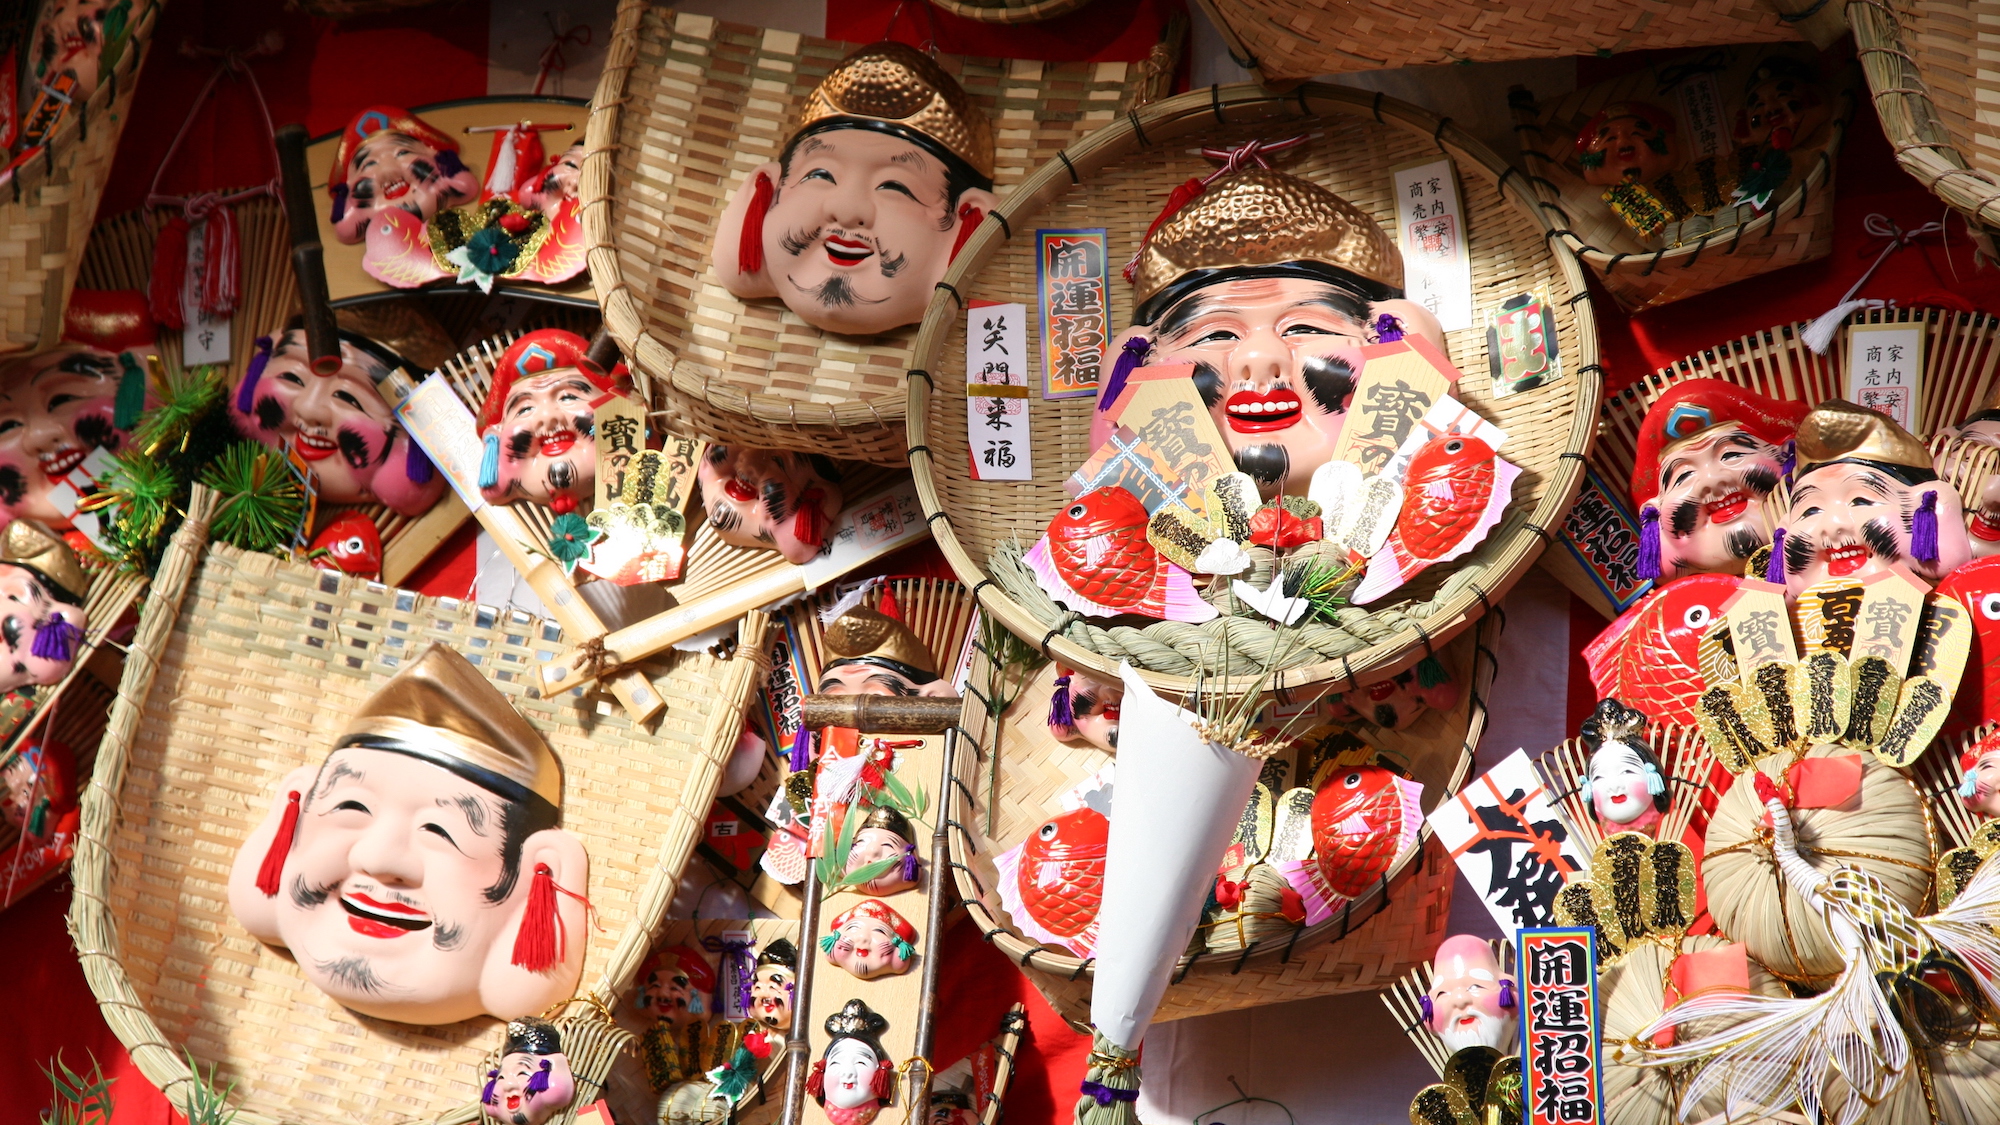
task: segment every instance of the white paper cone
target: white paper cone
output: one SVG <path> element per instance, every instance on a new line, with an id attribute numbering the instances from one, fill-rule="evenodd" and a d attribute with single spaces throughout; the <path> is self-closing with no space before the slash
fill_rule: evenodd
<path id="1" fill-rule="evenodd" d="M 1117 782 L 1114 787 L 1092 998 L 1092 1021 L 1098 1031 L 1127 1051 L 1136 1051 L 1195 928 L 1209 888 L 1259 776 L 1260 762 L 1204 740 L 1191 726 L 1192 716 L 1157 696 L 1127 663 L 1120 667 L 1126 691 L 1121 713 Z"/>

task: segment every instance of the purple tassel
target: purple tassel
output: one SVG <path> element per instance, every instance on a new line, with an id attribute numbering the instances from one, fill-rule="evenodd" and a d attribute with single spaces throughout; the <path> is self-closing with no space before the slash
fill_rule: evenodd
<path id="1" fill-rule="evenodd" d="M 1400 320 L 1391 314 L 1383 313 L 1376 318 L 1373 327 L 1378 343 L 1399 342 L 1405 336 Z"/>
<path id="2" fill-rule="evenodd" d="M 1786 579 L 1786 574 L 1784 558 L 1786 531 L 1781 527 L 1774 531 L 1771 553 L 1767 566 L 1765 577 L 1766 581 L 1776 584 L 1783 584 Z"/>
<path id="3" fill-rule="evenodd" d="M 73 659 L 77 645 L 83 640 L 84 632 L 62 616 L 51 616 L 48 620 L 36 626 L 31 652 L 35 658 L 66 664 Z"/>
<path id="4" fill-rule="evenodd" d="M 531 1098 L 548 1090 L 550 1082 L 552 1067 L 551 1060 L 544 1058 L 538 1071 L 531 1075 L 524 1089 L 525 1096 Z"/>
<path id="5" fill-rule="evenodd" d="M 812 734 L 809 729 L 802 727 L 796 733 L 791 752 L 789 767 L 792 772 L 798 772 L 807 769 L 810 764 L 812 755 Z"/>
<path id="6" fill-rule="evenodd" d="M 440 173 L 447 177 L 455 176 L 466 170 L 465 166 L 455 150 L 446 149 L 437 151 L 435 163 Z"/>
<path id="7" fill-rule="evenodd" d="M 1915 514 L 1912 525 L 1911 551 L 1914 558 L 1923 563 L 1935 563 L 1939 557 L 1939 536 L 1936 510 L 1937 492 L 1931 489 L 1925 493 Z"/>
<path id="8" fill-rule="evenodd" d="M 482 1094 L 482 1104 L 491 1105 L 495 1103 L 495 1087 L 497 1082 L 498 1070 L 491 1070 L 487 1081 L 484 1086 Z"/>
<path id="9" fill-rule="evenodd" d="M 331 191 L 332 197 L 331 221 L 337 223 L 341 221 L 345 214 L 349 191 L 345 184 L 332 185 Z"/>
<path id="10" fill-rule="evenodd" d="M 1795 442 L 1786 442 L 1785 453 L 1781 468 L 1781 474 L 1789 478 L 1794 471 L 1797 461 L 1797 454 Z"/>
<path id="11" fill-rule="evenodd" d="M 250 360 L 244 377 L 239 386 L 236 403 L 238 413 L 251 414 L 255 407 L 255 391 L 271 355 L 273 341 L 270 336 L 260 336 L 255 340 L 256 353 Z"/>
<path id="12" fill-rule="evenodd" d="M 1070 675 L 1063 675 L 1056 678 L 1048 713 L 1047 724 L 1050 728 L 1060 730 L 1074 730 L 1074 718 L 1070 688 Z"/>
<path id="13" fill-rule="evenodd" d="M 1129 375 L 1143 363 L 1145 355 L 1150 349 L 1150 342 L 1142 336 L 1135 336 L 1125 342 L 1113 367 L 1111 375 L 1098 400 L 1098 411 L 1108 410 L 1121 394 Z"/>
<path id="14" fill-rule="evenodd" d="M 904 881 L 915 883 L 918 873 L 918 861 L 914 844 L 908 844 L 905 848 L 901 872 L 901 876 Z"/>
<path id="15" fill-rule="evenodd" d="M 1637 568 L 1640 578 L 1658 580 L 1661 573 L 1661 557 L 1659 524 L 1659 512 L 1656 507 L 1648 505 L 1641 509 Z"/>
<path id="16" fill-rule="evenodd" d="M 412 441 L 404 465 L 407 480 L 413 485 L 422 486 L 429 484 L 434 475 L 434 467 L 426 452 L 420 444 Z"/>

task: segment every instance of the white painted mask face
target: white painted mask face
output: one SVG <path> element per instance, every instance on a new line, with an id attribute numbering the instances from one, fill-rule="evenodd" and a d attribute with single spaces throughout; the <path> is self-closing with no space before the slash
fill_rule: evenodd
<path id="1" fill-rule="evenodd" d="M 1607 742 L 1590 758 L 1591 806 L 1599 821 L 1620 825 L 1630 824 L 1654 808 L 1654 799 L 1649 789 L 1648 769 L 1635 750 L 1621 742 Z"/>

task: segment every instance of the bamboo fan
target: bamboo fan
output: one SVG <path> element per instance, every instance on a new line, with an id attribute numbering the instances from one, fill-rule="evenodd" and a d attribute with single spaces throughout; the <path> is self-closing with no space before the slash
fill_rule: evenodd
<path id="1" fill-rule="evenodd" d="M 643 729 L 580 694 L 535 699 L 525 690 L 527 661 L 561 641 L 556 626 L 522 613 L 424 597 L 222 545 L 202 545 L 215 494 L 198 487 L 187 522 L 171 542 L 133 644 L 84 806 L 74 877 L 80 890 L 71 918 L 83 966 L 108 1020 L 145 1076 L 185 1113 L 191 1096 L 189 1060 L 216 1067 L 242 1125 L 416 1118 L 467 1123 L 477 1117 L 478 1068 L 505 1036 L 502 1022 L 483 1017 L 441 1027 L 417 1027 L 355 1016 L 306 983 L 290 956 L 250 939 L 227 910 L 225 879 L 234 848 L 261 818 L 273 784 L 291 768 L 319 760 L 350 714 L 421 645 L 440 640 L 470 655 L 555 750 L 565 772 L 564 827 L 582 837 L 591 859 L 589 895 L 597 921 L 586 931 L 585 993 L 557 1012 L 585 1091 L 601 1081 L 625 1034 L 600 1017 L 627 988 L 656 936 L 738 733 L 759 664 L 678 653 L 646 669 L 650 685 L 674 703 L 659 724 Z M 759 652 L 768 619 L 752 613 L 740 627 L 741 649 Z"/>
<path id="2" fill-rule="evenodd" d="M 1422 1014 L 1421 999 L 1429 995 L 1434 979 L 1434 963 L 1427 961 L 1409 970 L 1380 995 L 1392 1018 L 1441 1080 L 1451 1053 L 1437 1035 L 1430 1030 Z M 1500 939 L 1491 939 L 1489 943 L 1504 974 L 1514 974 L 1514 943 Z"/>
<path id="3" fill-rule="evenodd" d="M 1961 755 L 2000 727 L 1989 723 L 1954 739 L 1939 739 L 1910 768 L 1911 778 L 1923 798 L 1927 801 L 1943 847 L 1964 847 L 1973 844 L 1980 821 L 1956 795 L 1965 774 L 1959 762 Z"/>
<path id="4" fill-rule="evenodd" d="M 1719 797 L 1714 781 L 1727 774 L 1712 757 L 1699 731 L 1649 723 L 1647 746 L 1661 762 L 1672 801 L 1653 835 L 1660 840 L 1683 840 L 1699 812 L 1705 821 Z M 1592 809 L 1580 794 L 1583 781 L 1587 778 L 1590 754 L 1580 738 L 1571 738 L 1541 754 L 1534 760 L 1557 797 L 1558 805 L 1585 855 L 1594 854 L 1605 834 Z"/>
<path id="5" fill-rule="evenodd" d="M 960 663 L 977 608 L 965 587 L 957 581 L 919 578 L 893 578 L 870 587 L 859 604 L 879 608 L 885 592 L 892 594 L 905 625 L 927 646 L 942 677 L 950 680 Z M 809 676 L 814 683 L 832 660 L 823 643 L 828 621 L 823 619 L 841 598 L 838 592 L 829 589 L 789 610 Z"/>

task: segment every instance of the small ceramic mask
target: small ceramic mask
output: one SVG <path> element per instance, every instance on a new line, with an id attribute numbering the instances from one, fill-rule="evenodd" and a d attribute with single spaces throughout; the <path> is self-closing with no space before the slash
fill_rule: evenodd
<path id="1" fill-rule="evenodd" d="M 1657 106 L 1643 102 L 1620 102 L 1607 106 L 1588 121 L 1576 138 L 1576 153 L 1586 183 L 1607 187 L 1625 183 L 1649 183 L 1674 170 L 1680 163 L 1672 115 Z"/>
<path id="2" fill-rule="evenodd" d="M 716 980 L 714 969 L 700 951 L 688 945 L 677 945 L 655 952 L 642 967 L 635 1006 L 641 1011 L 678 1028 L 705 1021 L 710 1017 L 709 1001 L 715 989 Z"/>
<path id="3" fill-rule="evenodd" d="M 75 665 L 88 624 L 84 606 L 90 583 L 75 552 L 49 527 L 31 519 L 15 519 L 0 534 L 0 608 L 0 643 L 6 653 L 0 660 L 0 692 L 59 683 Z"/>
<path id="4" fill-rule="evenodd" d="M 1721 380 L 1693 378 L 1673 385 L 1654 402 L 1642 420 L 1630 491 L 1641 520 L 1640 570 L 1663 580 L 1699 573 L 1742 574 L 1746 559 L 1771 542 L 1772 532 L 1764 501 L 1786 474 L 1797 427 L 1808 411 L 1803 403 L 1774 400 Z"/>
<path id="5" fill-rule="evenodd" d="M 1636 831 L 1652 835 L 1671 802 L 1662 765 L 1645 742 L 1646 715 L 1613 698 L 1601 699 L 1590 717 L 1584 722 L 1580 737 L 1589 754 L 1586 774 L 1579 792 L 1606 835 L 1622 831 Z"/>
<path id="6" fill-rule="evenodd" d="M 828 1017 L 824 1025 L 829 1041 L 807 1080 L 807 1092 L 824 1108 L 833 1125 L 867 1125 L 892 1098 L 895 1067 L 879 1041 L 889 1022 L 858 999 L 850 999 L 840 1011 Z"/>
<path id="7" fill-rule="evenodd" d="M 889 861 L 893 867 L 856 889 L 874 895 L 891 895 L 916 887 L 919 864 L 916 854 L 914 830 L 903 814 L 889 807 L 870 809 L 866 819 L 856 833 L 847 860 L 846 873 L 851 874 L 872 864 Z"/>
<path id="8" fill-rule="evenodd" d="M 580 839 L 561 829 L 562 768 L 539 734 L 464 656 L 434 644 L 380 687 L 358 710 L 321 764 L 295 769 L 280 782 L 266 817 L 243 844 L 228 878 L 230 910 L 252 937 L 288 950 L 306 979 L 336 1001 L 365 1015 L 424 1026 L 454 1023 L 484 1014 L 508 1020 L 543 1011 L 574 994 L 584 966 L 589 863 Z"/>
<path id="9" fill-rule="evenodd" d="M 521 336 L 501 356 L 478 420 L 482 446 L 480 493 L 490 504 L 525 499 L 565 514 L 594 496 L 596 481 L 595 403 L 606 395 L 628 396 L 622 364 L 608 374 L 588 358 L 588 341 L 561 329 L 544 329 Z"/>
<path id="10" fill-rule="evenodd" d="M 824 642 L 831 657 L 816 686 L 817 694 L 834 695 L 864 694 L 953 698 L 957 695 L 950 682 L 939 677 L 931 650 L 900 620 L 876 609 L 863 606 L 850 610 L 826 627 Z"/>
<path id="11" fill-rule="evenodd" d="M 779 938 L 767 945 L 759 954 L 754 972 L 751 993 L 751 1017 L 764 1026 L 779 1031 L 788 1031 L 792 1025 L 795 1001 L 797 949 L 789 939 Z"/>
<path id="12" fill-rule="evenodd" d="M 2000 733 L 1994 733 L 1978 742 L 1961 756 L 1960 763 L 1964 778 L 1957 793 L 1967 809 L 1982 819 L 2000 817 Z"/>
<path id="13" fill-rule="evenodd" d="M 1738 145 L 1766 145 L 1785 152 L 1809 141 L 1831 117 L 1832 110 L 1818 84 L 1818 76 L 1813 66 L 1786 56 L 1774 56 L 1759 63 L 1746 87 L 1743 106 L 1736 123 L 1735 135 Z"/>
<path id="14" fill-rule="evenodd" d="M 832 919 L 830 933 L 821 938 L 821 948 L 831 962 L 844 968 L 857 978 L 864 980 L 909 971 L 916 954 L 914 928 L 891 907 L 879 899 L 867 899 Z"/>
<path id="15" fill-rule="evenodd" d="M 1926 446 L 1885 416 L 1836 399 L 1817 407 L 1800 425 L 1798 443 L 1799 469 L 1768 578 L 1785 581 L 1789 597 L 1795 600 L 1807 587 L 1829 578 L 1866 579 L 1894 564 L 1901 564 L 1933 583 L 1972 557 L 1959 495 L 1950 484 L 1938 479 Z"/>
<path id="16" fill-rule="evenodd" d="M 1409 726 L 1429 710 L 1447 711 L 1456 706 L 1460 692 L 1458 682 L 1448 676 L 1432 686 L 1423 686 L 1415 669 L 1409 669 L 1393 677 L 1368 685 L 1357 691 L 1329 694 L 1330 718 L 1336 722 L 1367 721 L 1388 730 L 1400 730 Z"/>
<path id="17" fill-rule="evenodd" d="M 1048 718 L 1049 730 L 1059 739 L 1066 741 L 1078 739 L 1108 751 L 1116 751 L 1124 687 L 1121 682 L 1101 680 L 1059 665 Z"/>
<path id="18" fill-rule="evenodd" d="M 108 35 L 107 18 L 114 8 L 122 9 L 129 20 L 134 12 L 133 6 L 108 0 L 46 0 L 28 41 L 27 64 L 22 74 L 24 96 L 20 106 L 33 105 L 35 93 L 64 73 L 75 77 L 76 85 L 65 94 L 79 108 L 91 97 L 99 83 L 102 67 L 102 51 Z"/>
<path id="19" fill-rule="evenodd" d="M 1506 1054 L 1514 1049 L 1518 1026 L 1516 981 L 1503 973 L 1491 947 L 1485 939 L 1467 935 L 1453 935 L 1443 942 L 1434 958 L 1431 990 L 1420 1002 L 1426 1026 L 1454 1053 L 1470 1046 L 1487 1046 Z"/>
<path id="20" fill-rule="evenodd" d="M 487 1074 L 481 1097 L 483 1116 L 494 1125 L 542 1125 L 573 1101 L 576 1091 L 575 1078 L 562 1048 L 558 1028 L 546 1019 L 530 1017 L 510 1021 L 501 1059 Z"/>
<path id="21" fill-rule="evenodd" d="M 831 332 L 870 336 L 919 320 L 960 244 L 997 203 L 991 190 L 995 146 L 990 123 L 951 77 L 920 50 L 886 41 L 866 47 L 836 65 L 810 98 L 779 160 L 756 168 L 736 190 L 717 227 L 712 257 L 717 275 L 731 292 L 742 298 L 780 298 L 801 320 Z"/>
<path id="22" fill-rule="evenodd" d="M 516 195 L 523 206 L 536 207 L 552 217 L 567 204 L 573 206 L 579 197 L 581 168 L 584 146 L 579 142 L 559 155 L 532 178 Z"/>
<path id="23" fill-rule="evenodd" d="M 355 114 L 341 134 L 328 180 L 332 223 L 338 240 L 349 245 L 362 243 L 370 223 L 381 211 L 400 210 L 427 222 L 443 210 L 474 201 L 481 189 L 477 177 L 460 159 L 457 144 L 449 136 L 403 108 L 377 104 Z"/>
<path id="24" fill-rule="evenodd" d="M 822 553 L 833 521 L 838 517 L 843 500 L 837 471 L 827 459 L 813 455 L 711 444 L 697 470 L 701 499 L 711 527 L 723 541 L 737 546 L 775 550 L 792 563 L 805 564 Z"/>

